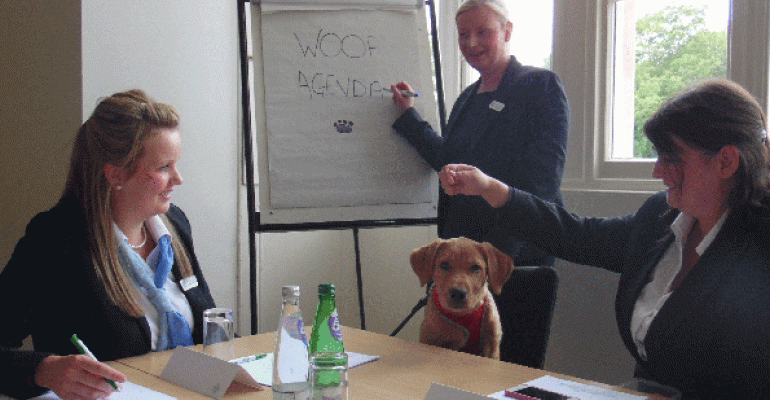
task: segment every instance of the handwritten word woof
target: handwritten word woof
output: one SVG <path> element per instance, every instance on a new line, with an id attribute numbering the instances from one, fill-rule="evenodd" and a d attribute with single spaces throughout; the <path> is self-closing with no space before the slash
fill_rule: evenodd
<path id="1" fill-rule="evenodd" d="M 323 29 L 319 30 L 314 42 L 304 43 L 300 38 L 298 34 L 294 32 L 294 36 L 304 57 L 345 57 L 353 59 L 368 57 L 373 57 L 376 46 L 376 37 L 369 35 L 358 35 L 354 34 L 342 35 L 331 32 L 326 32 Z"/>
<path id="2" fill-rule="evenodd" d="M 306 60 L 323 59 L 337 59 L 338 63 L 354 63 L 363 59 L 375 59 L 378 55 L 377 38 L 371 35 L 343 34 L 325 31 L 321 28 L 314 37 L 305 42 L 297 33 L 293 33 L 302 58 Z M 389 84 L 383 85 L 375 78 L 353 77 L 342 73 L 299 70 L 297 76 L 297 87 L 310 98 L 349 97 L 359 98 L 366 97 L 384 97 L 391 94 L 384 89 L 389 88 Z"/>

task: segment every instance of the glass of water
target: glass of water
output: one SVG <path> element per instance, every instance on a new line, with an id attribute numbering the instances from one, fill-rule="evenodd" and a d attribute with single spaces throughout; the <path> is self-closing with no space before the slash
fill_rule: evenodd
<path id="1" fill-rule="evenodd" d="M 346 353 L 342 352 L 338 353 L 330 352 L 327 353 L 321 352 L 310 355 L 310 370 L 309 377 L 311 393 L 311 399 L 316 400 L 348 400 L 348 357 Z"/>
<path id="2" fill-rule="evenodd" d="M 212 308 L 204 311 L 203 316 L 203 346 L 205 351 L 221 359 L 228 360 L 233 358 L 233 347 L 232 341 L 234 337 L 234 329 L 233 310 L 226 308 Z"/>

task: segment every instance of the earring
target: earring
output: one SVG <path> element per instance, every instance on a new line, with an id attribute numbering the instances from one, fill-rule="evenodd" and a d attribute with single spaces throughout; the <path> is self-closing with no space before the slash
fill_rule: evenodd
<path id="1" fill-rule="evenodd" d="M 118 190 L 122 190 L 123 187 L 121 185 L 117 185 L 115 189 Z"/>

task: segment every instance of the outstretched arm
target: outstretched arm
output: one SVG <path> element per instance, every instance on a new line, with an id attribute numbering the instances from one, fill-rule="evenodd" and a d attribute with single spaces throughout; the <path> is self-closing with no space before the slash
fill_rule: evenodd
<path id="1" fill-rule="evenodd" d="M 510 196 L 510 187 L 499 180 L 489 176 L 476 167 L 463 164 L 448 164 L 440 170 L 439 177 L 442 187 L 447 194 L 451 196 L 459 194 L 480 196 L 486 200 L 492 207 L 496 208 L 500 207 L 506 203 Z"/>

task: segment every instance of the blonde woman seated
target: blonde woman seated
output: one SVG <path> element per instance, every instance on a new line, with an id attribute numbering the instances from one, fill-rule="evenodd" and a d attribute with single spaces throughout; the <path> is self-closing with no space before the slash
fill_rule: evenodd
<path id="1" fill-rule="evenodd" d="M 108 396 L 113 389 L 104 379 L 125 383 L 125 376 L 107 365 L 80 355 L 69 339 L 75 333 L 101 362 L 202 342 L 202 312 L 215 305 L 194 253 L 189 222 L 182 211 L 170 203 L 174 187 L 183 183 L 177 167 L 182 152 L 178 113 L 171 106 L 155 102 L 142 91 L 132 90 L 103 99 L 77 133 L 64 194 L 53 208 L 34 217 L 0 276 L 0 305 L 3 309 L 3 327 L 0 331 L 0 392 L 18 398 L 33 397 L 50 389 L 63 399 L 96 399 Z M 18 351 L 23 339 L 31 334 L 36 351 Z"/>

